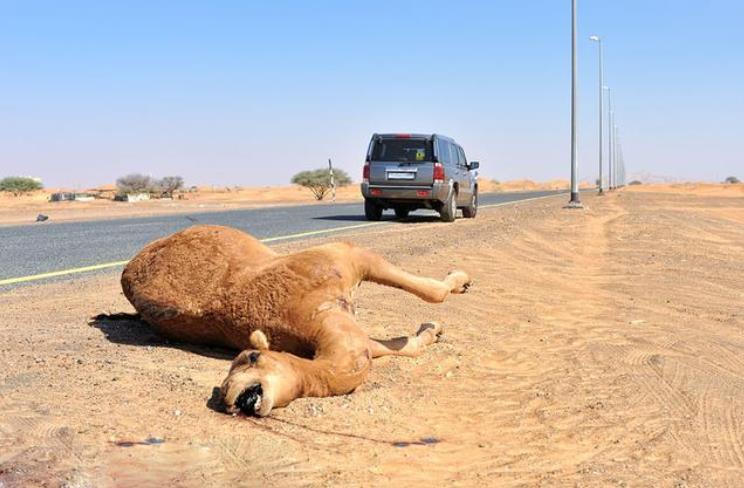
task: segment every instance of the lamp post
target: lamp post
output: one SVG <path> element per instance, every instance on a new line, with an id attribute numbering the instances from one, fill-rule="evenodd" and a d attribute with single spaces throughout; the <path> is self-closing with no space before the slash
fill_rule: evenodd
<path id="1" fill-rule="evenodd" d="M 577 80 L 578 76 L 577 55 L 577 0 L 572 0 L 572 56 L 571 60 L 572 70 L 571 93 L 571 181 L 569 208 L 583 208 L 579 197 L 578 180 L 577 134 L 577 99 L 578 91 Z"/>
<path id="2" fill-rule="evenodd" d="M 612 106 L 611 88 L 606 87 L 608 94 L 608 103 L 609 135 L 608 166 L 608 186 L 609 190 L 614 190 L 613 181 L 613 171 L 615 163 L 614 158 L 614 139 L 613 135 L 614 119 L 614 114 Z"/>
<path id="3" fill-rule="evenodd" d="M 613 138 L 615 142 L 614 145 L 615 172 L 614 177 L 614 185 L 615 189 L 622 187 L 622 167 L 623 163 L 622 158 L 622 152 L 621 145 L 619 141 L 619 129 L 616 124 L 614 127 L 614 134 Z"/>
<path id="4" fill-rule="evenodd" d="M 614 162 L 612 175 L 613 179 L 613 189 L 618 189 L 618 154 L 617 150 L 618 144 L 618 127 L 614 123 L 614 112 L 613 114 L 613 124 L 612 128 L 613 132 L 613 162 Z"/>
<path id="5" fill-rule="evenodd" d="M 591 41 L 597 42 L 598 46 L 599 94 L 599 121 L 598 125 L 599 143 L 598 141 L 599 151 L 598 157 L 599 165 L 599 173 L 598 194 L 603 196 L 603 97 L 604 99 L 603 92 L 604 88 L 603 81 L 603 70 L 602 47 L 602 41 L 600 37 L 595 35 L 590 36 Z"/>

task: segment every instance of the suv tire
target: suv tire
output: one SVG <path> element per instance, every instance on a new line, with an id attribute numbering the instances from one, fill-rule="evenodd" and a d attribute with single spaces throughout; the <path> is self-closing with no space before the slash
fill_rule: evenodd
<path id="1" fill-rule="evenodd" d="M 463 216 L 465 218 L 475 218 L 477 213 L 478 207 L 478 191 L 477 187 L 474 189 L 470 204 L 467 206 L 462 208 Z"/>
<path id="2" fill-rule="evenodd" d="M 377 221 L 381 220 L 383 208 L 373 201 L 368 199 L 365 199 L 364 209 L 366 218 L 371 221 Z"/>
<path id="3" fill-rule="evenodd" d="M 444 202 L 440 211 L 441 220 L 445 222 L 453 222 L 456 217 L 457 208 L 456 201 L 456 193 L 453 188 L 445 202 Z"/>
<path id="4" fill-rule="evenodd" d="M 408 217 L 410 210 L 409 208 L 400 206 L 398 206 L 394 208 L 396 218 L 400 219 L 404 219 Z"/>

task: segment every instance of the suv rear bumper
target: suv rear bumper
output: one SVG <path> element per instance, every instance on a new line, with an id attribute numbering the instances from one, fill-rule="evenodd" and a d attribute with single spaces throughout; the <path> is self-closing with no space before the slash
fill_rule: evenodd
<path id="1" fill-rule="evenodd" d="M 361 183 L 361 191 L 363 196 L 368 199 L 374 199 L 384 201 L 396 201 L 394 200 L 430 202 L 435 201 L 442 203 L 446 201 L 450 191 L 450 185 L 446 183 L 435 183 L 430 186 L 415 186 L 381 185 L 366 183 Z"/>

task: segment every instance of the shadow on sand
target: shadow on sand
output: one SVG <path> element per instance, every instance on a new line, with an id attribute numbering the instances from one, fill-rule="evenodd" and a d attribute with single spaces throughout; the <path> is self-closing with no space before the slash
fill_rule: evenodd
<path id="1" fill-rule="evenodd" d="M 183 350 L 211 358 L 231 360 L 237 355 L 237 351 L 216 347 L 197 345 L 172 341 L 160 335 L 137 314 L 123 313 L 116 313 L 112 314 L 100 314 L 89 319 L 88 325 L 99 329 L 107 340 L 113 343 L 138 346 L 165 347 Z"/>
<path id="2" fill-rule="evenodd" d="M 403 219 L 398 219 L 391 215 L 383 215 L 381 221 L 387 222 L 412 223 L 428 223 L 441 221 L 440 217 L 435 214 L 412 214 Z M 329 215 L 325 216 L 313 217 L 313 220 L 337 221 L 346 222 L 371 222 L 363 215 Z"/>

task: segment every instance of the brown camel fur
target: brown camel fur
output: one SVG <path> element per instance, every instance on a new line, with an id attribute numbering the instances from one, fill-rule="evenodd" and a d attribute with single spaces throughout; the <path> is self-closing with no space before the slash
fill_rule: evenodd
<path id="1" fill-rule="evenodd" d="M 355 320 L 353 295 L 361 281 L 369 281 L 406 290 L 429 302 L 442 302 L 449 293 L 464 293 L 470 284 L 469 276 L 461 271 L 452 272 L 443 281 L 415 276 L 401 270 L 374 253 L 346 243 L 326 244 L 288 255 L 279 255 L 248 234 L 226 227 L 199 225 L 148 244 L 124 269 L 121 280 L 125 295 L 142 317 L 163 335 L 178 341 L 227 347 L 242 350 L 233 362 L 221 389 L 227 412 L 242 411 L 263 416 L 299 397 L 320 397 L 350 393 L 367 377 L 372 358 L 387 355 L 417 356 L 428 345 L 436 341 L 442 329 L 437 323 L 423 324 L 415 336 L 383 340 L 371 340 Z"/>

